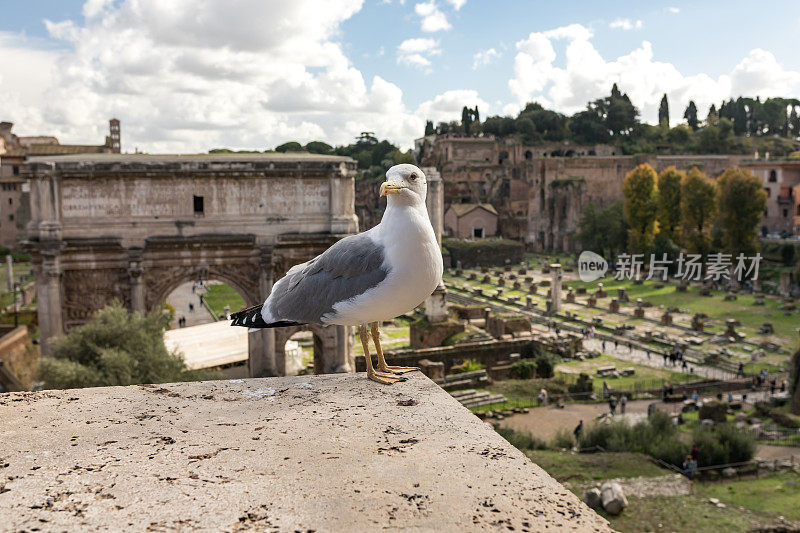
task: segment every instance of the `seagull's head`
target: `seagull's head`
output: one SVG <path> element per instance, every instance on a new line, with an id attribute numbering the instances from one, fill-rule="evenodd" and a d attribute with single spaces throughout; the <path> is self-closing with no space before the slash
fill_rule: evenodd
<path id="1" fill-rule="evenodd" d="M 380 197 L 387 196 L 387 201 L 392 201 L 404 203 L 425 203 L 427 187 L 425 174 L 415 165 L 407 164 L 401 164 L 391 167 L 386 173 L 387 181 L 381 184 L 380 191 Z"/>

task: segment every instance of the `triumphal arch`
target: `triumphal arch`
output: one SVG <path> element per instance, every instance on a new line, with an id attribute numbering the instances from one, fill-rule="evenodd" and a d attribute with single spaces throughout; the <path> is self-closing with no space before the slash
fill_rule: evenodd
<path id="1" fill-rule="evenodd" d="M 94 313 L 116 298 L 132 310 L 159 310 L 168 294 L 183 282 L 201 279 L 216 279 L 226 282 L 240 293 L 248 306 L 261 303 L 275 281 L 293 265 L 313 258 L 342 236 L 356 232 L 358 224 L 354 211 L 354 181 L 356 162 L 346 157 L 299 154 L 219 154 L 195 155 L 96 154 L 31 158 L 29 164 L 31 220 L 26 229 L 36 277 L 40 334 L 43 355 L 48 355 L 52 339 L 89 320 Z M 315 370 L 320 373 L 352 370 L 352 328 L 314 326 Z M 284 374 L 283 345 L 289 332 L 262 330 L 249 334 L 249 364 L 252 377 Z"/>

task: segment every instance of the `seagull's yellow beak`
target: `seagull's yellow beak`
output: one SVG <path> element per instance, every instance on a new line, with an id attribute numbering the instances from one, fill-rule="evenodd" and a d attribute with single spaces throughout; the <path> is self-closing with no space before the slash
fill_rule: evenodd
<path id="1" fill-rule="evenodd" d="M 393 181 L 387 181 L 382 183 L 380 189 L 380 197 L 386 196 L 390 194 L 396 193 L 405 188 L 406 187 L 398 185 Z"/>

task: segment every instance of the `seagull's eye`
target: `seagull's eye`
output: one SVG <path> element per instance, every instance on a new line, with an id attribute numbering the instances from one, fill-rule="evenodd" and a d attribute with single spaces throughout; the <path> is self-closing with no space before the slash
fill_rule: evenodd
<path id="1" fill-rule="evenodd" d="M 411 181 L 415 181 L 417 179 L 417 175 L 414 173 L 412 173 L 409 177 Z"/>

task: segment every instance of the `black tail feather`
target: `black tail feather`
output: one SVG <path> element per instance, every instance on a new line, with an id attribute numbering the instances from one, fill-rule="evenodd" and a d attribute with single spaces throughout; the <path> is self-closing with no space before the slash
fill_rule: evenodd
<path id="1" fill-rule="evenodd" d="M 292 321 L 283 320 L 271 323 L 267 323 L 263 319 L 261 311 L 264 304 L 245 309 L 231 315 L 232 322 L 231 326 L 239 326 L 251 328 L 271 328 L 301 325 L 301 323 Z"/>

